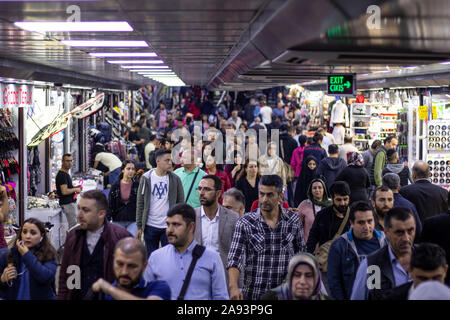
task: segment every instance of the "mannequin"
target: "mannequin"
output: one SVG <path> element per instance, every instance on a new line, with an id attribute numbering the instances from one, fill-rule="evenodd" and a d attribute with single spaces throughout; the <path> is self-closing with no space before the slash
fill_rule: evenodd
<path id="1" fill-rule="evenodd" d="M 333 135 L 337 144 L 341 146 L 344 142 L 345 132 L 345 127 L 349 127 L 349 118 L 348 109 L 346 105 L 339 99 L 333 106 L 330 121 L 330 125 L 334 127 L 333 131 Z"/>

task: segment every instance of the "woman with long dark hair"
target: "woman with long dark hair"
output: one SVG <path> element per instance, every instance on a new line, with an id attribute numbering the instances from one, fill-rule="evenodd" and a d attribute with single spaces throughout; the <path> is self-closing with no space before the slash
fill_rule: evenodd
<path id="1" fill-rule="evenodd" d="M 33 218 L 29 218 L 24 222 L 17 235 L 14 246 L 4 258 L 0 262 L 0 286 L 5 294 L 4 298 L 8 300 L 53 300 L 56 298 L 55 291 L 55 278 L 57 266 L 57 255 L 56 251 L 50 242 L 45 229 L 45 225 L 37 219 Z"/>
<path id="2" fill-rule="evenodd" d="M 235 182 L 238 175 L 243 169 L 242 162 L 243 158 L 243 154 L 239 151 L 235 150 L 233 153 L 234 164 L 226 164 L 225 167 L 225 171 L 228 175 L 230 180 L 231 186 L 231 187 L 235 187 Z"/>
<path id="3" fill-rule="evenodd" d="M 208 155 L 204 162 L 204 169 L 207 174 L 214 175 L 218 176 L 222 181 L 223 186 L 222 189 L 222 193 L 220 197 L 218 202 L 222 205 L 222 194 L 232 187 L 227 173 L 223 171 L 223 165 L 221 164 L 216 164 L 215 159 L 215 154 L 214 149 L 212 153 L 212 154 Z"/>
<path id="4" fill-rule="evenodd" d="M 135 178 L 136 172 L 136 163 L 132 160 L 125 160 L 122 164 L 119 179 L 111 188 L 109 195 L 109 201 L 110 217 L 114 223 L 126 229 L 135 236 L 137 232 L 136 219 L 136 211 L 137 195 L 139 184 L 139 180 Z"/>
<path id="5" fill-rule="evenodd" d="M 259 192 L 259 183 L 260 175 L 258 171 L 258 162 L 255 160 L 249 160 L 247 159 L 244 165 L 244 169 L 237 177 L 236 188 L 242 191 L 244 195 L 245 199 L 245 211 L 246 213 L 251 211 L 251 207 L 254 201 L 258 200 Z"/>

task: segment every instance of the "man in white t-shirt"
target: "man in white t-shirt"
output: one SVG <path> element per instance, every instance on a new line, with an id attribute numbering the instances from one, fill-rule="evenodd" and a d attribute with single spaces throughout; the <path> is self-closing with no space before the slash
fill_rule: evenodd
<path id="1" fill-rule="evenodd" d="M 155 157 L 157 166 L 144 174 L 141 178 L 138 190 L 136 216 L 137 230 L 137 239 L 141 238 L 143 233 L 147 251 L 148 256 L 160 246 L 168 245 L 168 241 L 166 235 L 166 225 L 167 213 L 171 207 L 180 202 L 184 202 L 184 194 L 181 179 L 170 171 L 172 167 L 171 151 L 167 149 L 158 149 L 155 153 Z"/>
<path id="2" fill-rule="evenodd" d="M 103 175 L 108 176 L 109 174 L 109 183 L 111 186 L 117 181 L 118 181 L 121 170 L 122 162 L 117 156 L 112 153 L 103 151 L 96 154 L 93 168 L 96 169 L 99 163 L 101 163 L 108 168 L 108 171 Z"/>
<path id="3" fill-rule="evenodd" d="M 272 121 L 272 108 L 266 105 L 261 108 L 260 109 L 260 115 L 262 119 L 262 122 L 266 125 L 271 123 Z"/>
<path id="4" fill-rule="evenodd" d="M 147 144 L 144 149 L 144 153 L 146 165 L 147 170 L 152 168 L 152 166 L 150 162 L 150 153 L 156 149 L 158 146 L 159 148 L 159 142 L 156 135 L 152 134 L 150 137 L 150 140 Z"/>

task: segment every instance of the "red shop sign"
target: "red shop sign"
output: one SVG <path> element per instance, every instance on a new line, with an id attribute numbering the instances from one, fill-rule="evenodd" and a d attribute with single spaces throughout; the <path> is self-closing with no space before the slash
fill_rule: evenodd
<path id="1" fill-rule="evenodd" d="M 1 92 L 0 106 L 4 108 L 11 107 L 27 107 L 32 105 L 32 97 L 33 87 L 28 85 L 12 84 L 0 84 Z"/>

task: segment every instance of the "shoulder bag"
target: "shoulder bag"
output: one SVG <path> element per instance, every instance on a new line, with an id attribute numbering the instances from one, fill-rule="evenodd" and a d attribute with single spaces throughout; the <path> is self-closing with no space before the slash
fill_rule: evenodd
<path id="1" fill-rule="evenodd" d="M 281 147 L 281 151 L 283 162 L 284 170 L 286 174 L 286 182 L 293 182 L 295 179 L 295 172 L 290 164 L 287 163 L 284 159 L 284 152 L 283 141 L 284 140 L 280 139 Z"/>
<path id="2" fill-rule="evenodd" d="M 198 259 L 201 257 L 204 252 L 206 248 L 204 246 L 200 245 L 197 244 L 194 248 L 192 254 L 192 260 L 187 273 L 177 300 L 184 300 L 184 297 L 190 282 L 192 274 L 193 274 L 194 268 L 196 264 Z"/>
<path id="3" fill-rule="evenodd" d="M 343 221 L 342 222 L 337 232 L 334 237 L 330 240 L 326 242 L 316 249 L 315 256 L 318 262 L 320 270 L 323 272 L 327 272 L 327 263 L 329 250 L 331 246 L 331 245 L 335 240 L 339 238 L 342 233 L 344 228 L 347 223 L 349 215 L 349 209 L 347 209 L 347 211 Z"/>

